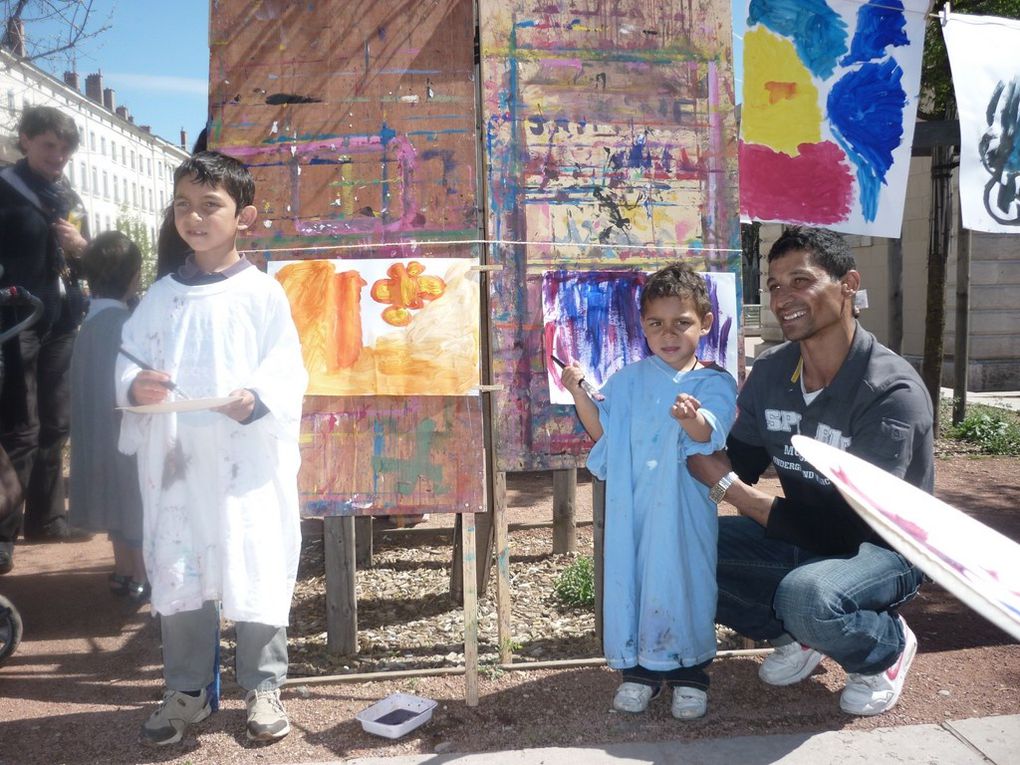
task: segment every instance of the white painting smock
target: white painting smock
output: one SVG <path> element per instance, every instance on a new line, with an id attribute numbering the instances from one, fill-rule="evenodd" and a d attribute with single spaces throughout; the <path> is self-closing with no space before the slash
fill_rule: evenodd
<path id="1" fill-rule="evenodd" d="M 119 448 L 127 454 L 136 453 L 144 508 L 144 556 L 151 585 L 153 610 L 162 615 L 197 609 L 207 600 L 220 600 L 227 619 L 286 626 L 300 552 L 297 473 L 300 462 L 298 440 L 302 400 L 307 381 L 297 335 L 284 292 L 277 282 L 252 267 L 223 281 L 188 287 L 167 276 L 154 284 L 124 327 L 121 344 L 130 354 L 167 373 L 190 398 L 222 396 L 242 387 L 253 390 L 269 413 L 245 426 L 216 411 L 155 414 L 124 413 Z M 140 368 L 122 357 L 118 363 L 118 402 L 127 405 L 127 391 Z"/>

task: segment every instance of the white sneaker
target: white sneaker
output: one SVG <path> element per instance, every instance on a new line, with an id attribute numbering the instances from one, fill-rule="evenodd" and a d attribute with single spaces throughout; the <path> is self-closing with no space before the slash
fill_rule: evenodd
<path id="1" fill-rule="evenodd" d="M 772 654 L 768 655 L 759 668 L 759 677 L 765 683 L 776 686 L 785 686 L 794 684 L 809 676 L 825 655 L 795 641 L 786 645 L 776 647 Z"/>
<path id="2" fill-rule="evenodd" d="M 618 688 L 613 700 L 613 708 L 619 711 L 634 713 L 639 713 L 646 710 L 650 701 L 659 694 L 660 688 L 636 682 L 623 682 Z"/>
<path id="3" fill-rule="evenodd" d="M 696 688 L 684 686 L 675 686 L 673 692 L 671 710 L 672 716 L 677 719 L 689 720 L 703 717 L 707 711 L 707 693 L 703 690 Z"/>
<path id="4" fill-rule="evenodd" d="M 840 706 L 843 711 L 855 715 L 869 716 L 879 714 L 889 710 L 896 704 L 904 686 L 906 677 L 917 650 L 917 639 L 902 617 L 898 617 L 902 626 L 905 640 L 905 646 L 896 663 L 886 670 L 877 674 L 869 675 L 850 673 L 840 699 Z"/>

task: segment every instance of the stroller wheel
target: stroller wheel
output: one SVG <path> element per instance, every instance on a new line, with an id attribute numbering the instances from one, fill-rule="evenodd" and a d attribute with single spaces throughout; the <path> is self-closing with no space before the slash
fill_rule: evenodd
<path id="1" fill-rule="evenodd" d="M 0 665 L 2 665 L 17 648 L 21 640 L 23 627 L 20 614 L 9 600 L 5 596 L 0 596 Z"/>

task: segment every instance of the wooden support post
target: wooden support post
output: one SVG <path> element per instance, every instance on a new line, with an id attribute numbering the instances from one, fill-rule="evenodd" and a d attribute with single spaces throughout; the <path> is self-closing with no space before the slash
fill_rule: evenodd
<path id="1" fill-rule="evenodd" d="M 494 525 L 491 509 L 494 505 L 491 499 L 487 502 L 489 511 L 474 516 L 476 523 L 476 583 L 477 591 L 482 598 L 487 592 L 490 573 L 492 568 L 494 541 Z"/>
<path id="2" fill-rule="evenodd" d="M 463 603 L 463 528 L 462 514 L 457 514 L 455 518 L 453 544 L 453 551 L 450 576 L 450 596 L 456 603 Z"/>
<path id="3" fill-rule="evenodd" d="M 576 468 L 558 469 L 553 471 L 553 554 L 575 552 L 577 547 L 576 522 L 576 500 L 577 472 Z"/>
<path id="4" fill-rule="evenodd" d="M 606 486 L 605 481 L 592 477 L 593 527 L 594 586 L 595 592 L 595 630 L 600 651 L 603 645 L 603 612 L 605 512 Z"/>
<path id="5" fill-rule="evenodd" d="M 958 425 L 965 419 L 966 413 L 969 364 L 969 307 L 970 285 L 971 243 L 971 231 L 963 227 L 961 211 L 957 251 L 956 306 L 954 349 L 954 391 L 952 421 L 954 425 Z"/>
<path id="6" fill-rule="evenodd" d="M 324 529 L 324 548 L 326 591 L 327 647 L 330 652 L 341 655 L 352 655 L 358 652 L 356 589 L 355 544 L 355 529 L 354 518 L 349 516 L 329 516 L 323 519 Z"/>
<path id="7" fill-rule="evenodd" d="M 465 697 L 467 706 L 472 707 L 477 706 L 479 701 L 478 672 L 478 614 L 476 564 L 475 514 L 462 514 L 462 535 L 464 598 L 464 649 L 465 671 Z"/>
<path id="8" fill-rule="evenodd" d="M 356 516 L 354 520 L 355 534 L 355 558 L 357 568 L 363 569 L 372 567 L 373 545 L 373 516 Z"/>
<path id="9" fill-rule="evenodd" d="M 511 606 L 509 560 L 509 533 L 506 509 L 506 472 L 499 471 L 494 474 L 493 491 L 493 521 L 497 575 L 496 591 L 497 633 L 500 663 L 507 664 L 512 662 Z"/>

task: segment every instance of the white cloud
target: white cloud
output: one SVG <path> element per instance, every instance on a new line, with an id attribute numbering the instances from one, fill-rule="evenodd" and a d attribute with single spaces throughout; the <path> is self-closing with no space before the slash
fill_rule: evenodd
<path id="1" fill-rule="evenodd" d="M 208 92 L 208 82 L 203 79 L 172 76 L 152 75 L 125 73 L 105 72 L 104 77 L 108 87 L 134 88 L 146 90 L 206 96 Z"/>

